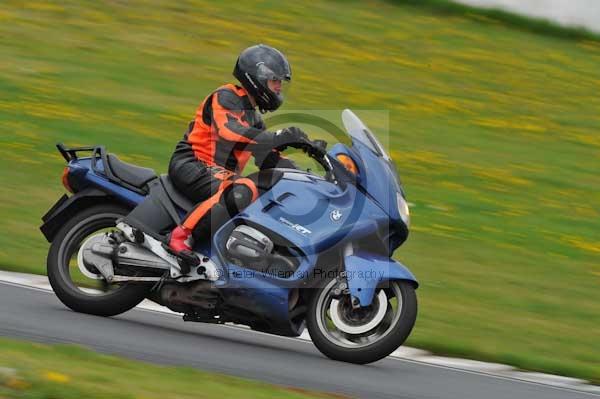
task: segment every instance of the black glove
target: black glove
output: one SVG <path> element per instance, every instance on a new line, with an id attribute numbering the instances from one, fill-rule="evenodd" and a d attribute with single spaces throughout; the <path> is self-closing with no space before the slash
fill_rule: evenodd
<path id="1" fill-rule="evenodd" d="M 308 142 L 308 138 L 306 134 L 299 128 L 295 127 L 289 127 L 279 131 L 274 134 L 274 148 L 277 150 L 284 150 L 288 146 L 295 148 L 304 148 Z"/>
<path id="2" fill-rule="evenodd" d="M 320 157 L 325 156 L 323 155 L 327 153 L 327 142 L 324 140 L 315 140 L 311 143 L 313 144 L 307 150 L 308 154 L 312 156 L 316 155 Z"/>

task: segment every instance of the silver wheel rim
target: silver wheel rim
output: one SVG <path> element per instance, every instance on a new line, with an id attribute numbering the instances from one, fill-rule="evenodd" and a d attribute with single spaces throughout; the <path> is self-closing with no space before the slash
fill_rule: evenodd
<path id="1" fill-rule="evenodd" d="M 333 291 L 338 281 L 333 279 L 321 292 L 318 297 L 315 311 L 317 312 L 316 319 L 319 330 L 330 342 L 341 347 L 354 349 L 367 347 L 380 341 L 396 328 L 399 322 L 403 307 L 402 294 L 398 282 L 391 281 L 388 287 L 378 289 L 375 294 L 372 305 L 368 308 L 362 310 L 364 317 L 360 314 L 355 318 L 347 318 L 348 314 L 352 315 L 351 307 L 348 302 L 349 298 L 338 299 L 333 297 Z"/>
<path id="2" fill-rule="evenodd" d="M 110 218 L 116 220 L 123 215 L 112 213 L 101 213 L 89 217 L 75 225 L 67 234 L 63 240 L 58 252 L 59 270 L 61 277 L 67 284 L 72 289 L 88 296 L 103 296 L 112 295 L 126 286 L 122 284 L 108 284 L 103 277 L 99 278 L 95 277 L 93 273 L 89 270 L 85 274 L 80 268 L 80 250 L 87 241 L 93 237 L 104 233 L 101 231 L 112 230 L 116 230 L 115 226 L 101 227 L 96 230 L 89 232 L 76 243 L 77 248 L 69 254 L 65 253 L 68 249 L 66 244 L 71 242 L 76 234 L 87 225 L 99 219 L 106 219 Z M 74 281 L 72 273 L 76 271 L 88 280 L 86 281 Z"/>
<path id="3" fill-rule="evenodd" d="M 85 276 L 91 279 L 96 280 L 101 280 L 105 278 L 101 274 L 92 272 L 85 266 L 83 258 L 84 249 L 88 244 L 90 242 L 95 239 L 99 236 L 106 234 L 104 233 L 97 233 L 99 234 L 94 234 L 88 237 L 81 245 L 78 251 L 77 256 L 77 265 L 81 273 Z"/>

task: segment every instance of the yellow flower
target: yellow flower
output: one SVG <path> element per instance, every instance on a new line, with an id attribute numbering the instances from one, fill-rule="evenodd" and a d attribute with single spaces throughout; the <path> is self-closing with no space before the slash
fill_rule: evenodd
<path id="1" fill-rule="evenodd" d="M 60 383 L 68 383 L 70 379 L 68 376 L 57 372 L 48 371 L 43 374 L 43 378 L 49 381 Z"/>

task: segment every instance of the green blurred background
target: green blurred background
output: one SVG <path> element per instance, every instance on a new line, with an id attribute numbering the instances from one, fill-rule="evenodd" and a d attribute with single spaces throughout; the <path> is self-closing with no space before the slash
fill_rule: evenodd
<path id="1" fill-rule="evenodd" d="M 0 268 L 44 274 L 47 243 L 38 230 L 41 216 L 64 191 L 59 181 L 64 162 L 53 146 L 58 140 L 73 145 L 103 144 L 126 160 L 165 172 L 169 156 L 203 97 L 222 83 L 232 81 L 231 70 L 240 50 L 259 41 L 279 48 L 289 56 L 294 74 L 293 89 L 283 109 L 355 109 L 373 109 L 389 111 L 390 149 L 403 179 L 412 210 L 412 233 L 408 243 L 395 253 L 419 278 L 420 313 L 415 330 L 406 344 L 447 354 L 508 363 L 528 369 L 572 375 L 600 381 L 600 230 L 600 42 L 590 35 L 537 35 L 493 15 L 468 11 L 436 12 L 436 6 L 419 7 L 410 2 L 316 0 L 308 4 L 262 1 L 219 3 L 199 1 L 7 2 L 0 6 Z M 367 117 L 366 121 L 376 132 L 381 122 Z"/>

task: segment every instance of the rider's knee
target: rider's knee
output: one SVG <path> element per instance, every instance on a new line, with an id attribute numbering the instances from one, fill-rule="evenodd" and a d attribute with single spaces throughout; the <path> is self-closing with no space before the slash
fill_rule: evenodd
<path id="1" fill-rule="evenodd" d="M 250 187 L 242 184 L 234 184 L 225 192 L 223 197 L 225 205 L 230 215 L 234 215 L 248 206 L 253 200 L 253 193 Z"/>

